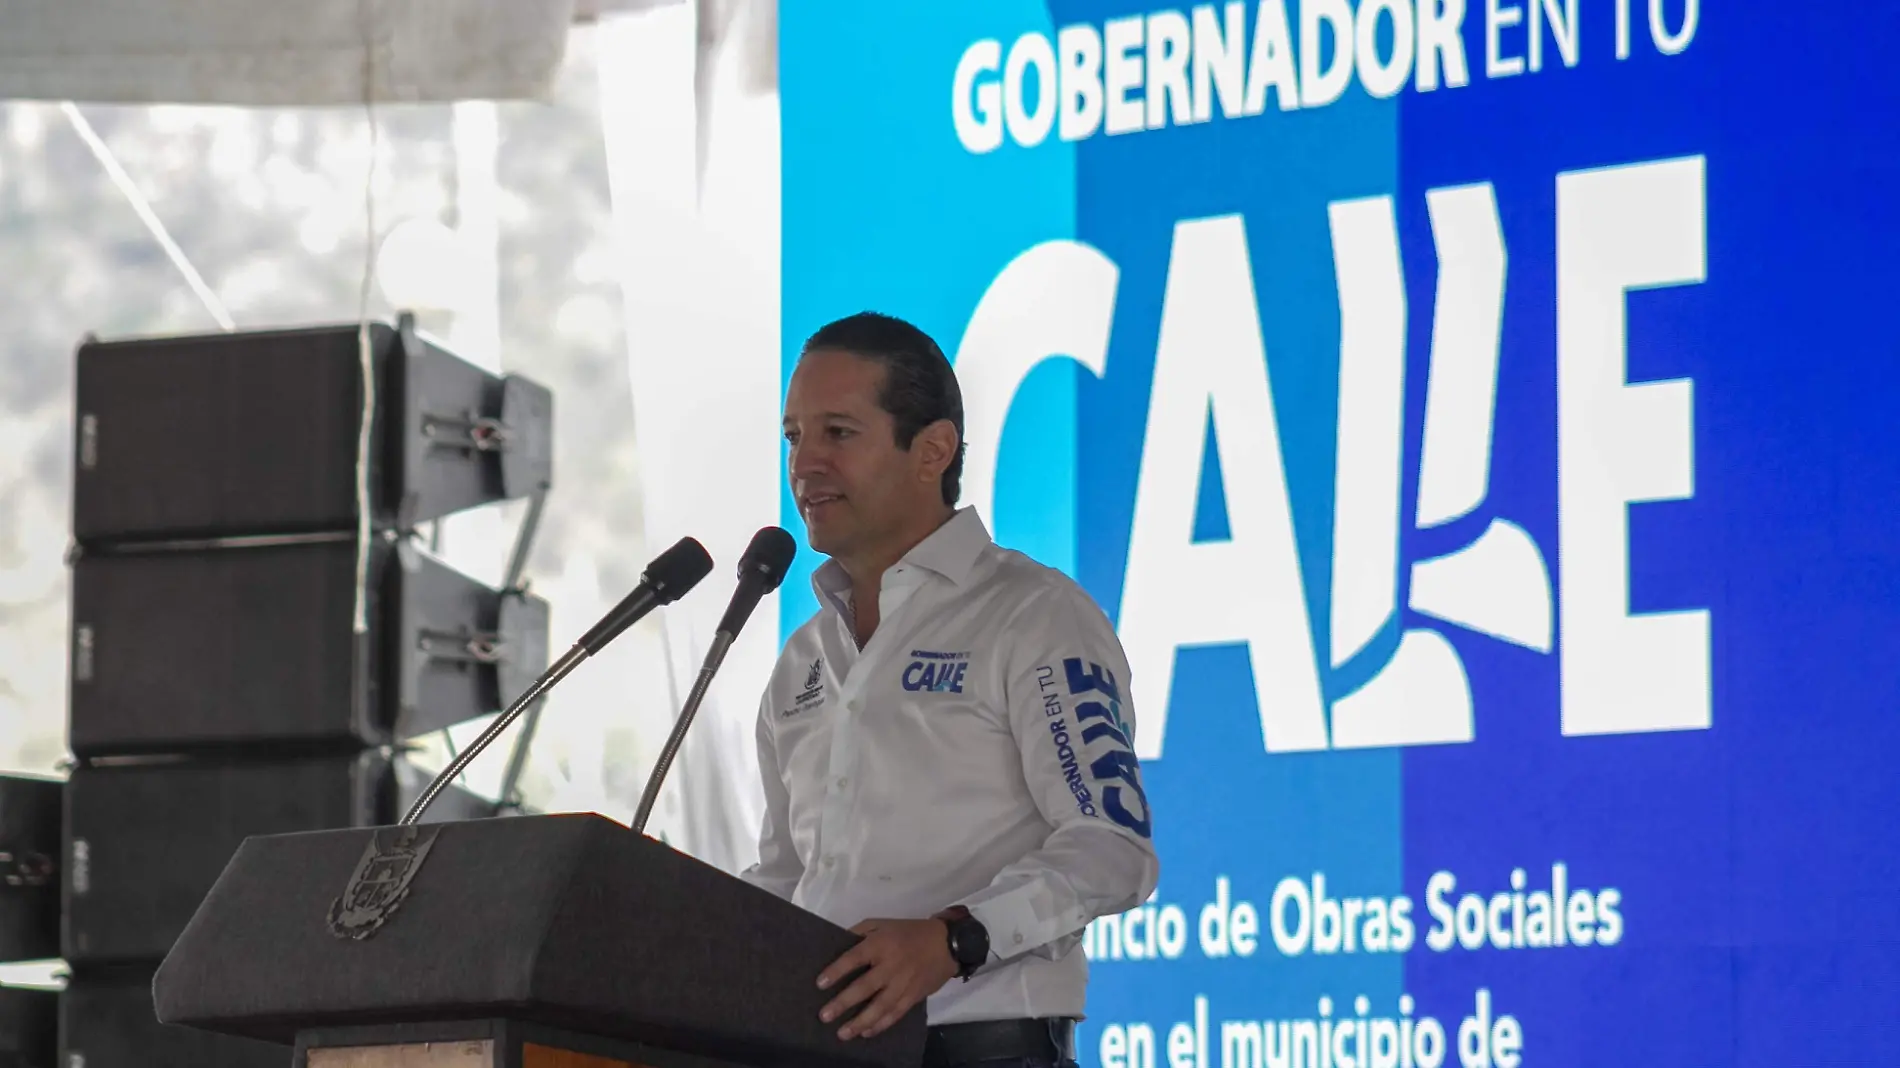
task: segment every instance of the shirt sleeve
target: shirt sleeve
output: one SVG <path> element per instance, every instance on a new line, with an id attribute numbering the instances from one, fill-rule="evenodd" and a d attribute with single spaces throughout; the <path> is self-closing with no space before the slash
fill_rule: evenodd
<path id="1" fill-rule="evenodd" d="M 756 862 L 739 873 L 741 879 L 789 901 L 803 875 L 803 866 L 791 837 L 789 822 L 789 796 L 778 759 L 769 716 L 769 689 L 768 696 L 762 703 L 755 730 L 759 767 L 765 802 L 759 838 L 759 856 Z"/>
<path id="2" fill-rule="evenodd" d="M 1130 672 L 1118 638 L 1104 614 L 1083 590 L 1055 588 L 1026 606 L 1007 631 L 1003 693 L 1029 791 L 1052 830 L 1041 847 L 1003 869 L 986 888 L 960 902 L 988 929 L 994 959 L 1003 961 L 1028 952 L 1052 959 L 1073 951 L 1089 921 L 1137 906 L 1154 891 L 1159 871 L 1150 812 L 1133 743 L 1135 719 L 1127 687 Z"/>

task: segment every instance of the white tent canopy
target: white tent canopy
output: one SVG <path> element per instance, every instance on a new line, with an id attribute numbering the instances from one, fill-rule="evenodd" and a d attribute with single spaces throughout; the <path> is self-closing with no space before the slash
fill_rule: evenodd
<path id="1" fill-rule="evenodd" d="M 369 98 L 381 102 L 439 102 L 467 99 L 529 99 L 543 96 L 562 62 L 569 25 L 610 12 L 662 6 L 675 0 L 3 0 L 0 5 L 0 98 L 111 103 L 162 103 L 273 106 L 360 104 Z"/>

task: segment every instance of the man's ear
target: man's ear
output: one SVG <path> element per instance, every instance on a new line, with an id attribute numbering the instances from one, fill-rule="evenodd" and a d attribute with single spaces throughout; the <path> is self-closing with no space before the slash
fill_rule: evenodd
<path id="1" fill-rule="evenodd" d="M 941 419 L 921 429 L 913 439 L 912 450 L 917 459 L 919 481 L 937 483 L 954 458 L 959 439 L 957 430 L 948 419 Z"/>

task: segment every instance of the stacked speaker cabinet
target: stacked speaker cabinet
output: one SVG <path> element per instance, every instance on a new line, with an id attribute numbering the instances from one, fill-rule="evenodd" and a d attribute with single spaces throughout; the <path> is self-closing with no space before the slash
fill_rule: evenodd
<path id="1" fill-rule="evenodd" d="M 157 1026 L 150 1001 L 150 976 L 240 843 L 248 836 L 395 822 L 428 780 L 405 756 L 405 742 L 504 708 L 548 666 L 548 606 L 519 584 L 520 563 L 551 479 L 552 397 L 521 376 L 488 374 L 419 334 L 406 317 L 397 323 L 83 343 L 77 352 L 68 742 L 76 765 L 64 787 L 57 941 L 71 975 L 58 1008 L 61 1060 L 66 1066 L 287 1064 L 289 1051 Z M 457 512 L 515 497 L 533 502 L 503 588 L 491 588 L 441 563 L 421 543 L 419 528 Z M 495 815 L 496 803 L 451 789 L 424 819 Z"/>
<path id="2" fill-rule="evenodd" d="M 61 780 L 48 777 L 0 775 L 0 963 L 41 962 L 59 957 L 60 905 L 58 867 L 61 845 Z M 58 994 L 51 990 L 28 987 L 0 986 L 0 1068 L 39 1068 L 52 1065 L 56 1054 Z"/>

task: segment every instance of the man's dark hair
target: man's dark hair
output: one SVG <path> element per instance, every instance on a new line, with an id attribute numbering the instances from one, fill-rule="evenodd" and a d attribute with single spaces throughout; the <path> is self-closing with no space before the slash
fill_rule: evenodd
<path id="1" fill-rule="evenodd" d="M 918 431 L 939 420 L 948 419 L 956 429 L 958 440 L 954 456 L 942 475 L 942 493 L 945 504 L 955 506 L 959 496 L 964 456 L 964 416 L 960 388 L 951 365 L 937 344 L 923 330 L 897 317 L 866 311 L 821 326 L 805 343 L 800 355 L 820 350 L 840 350 L 880 364 L 886 373 L 878 398 L 879 405 L 893 417 L 896 445 L 908 451 Z"/>

